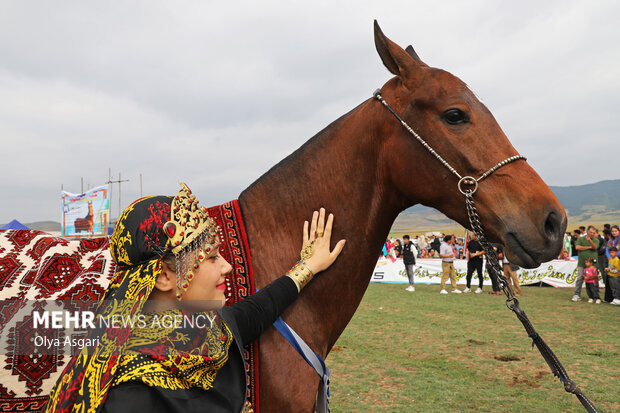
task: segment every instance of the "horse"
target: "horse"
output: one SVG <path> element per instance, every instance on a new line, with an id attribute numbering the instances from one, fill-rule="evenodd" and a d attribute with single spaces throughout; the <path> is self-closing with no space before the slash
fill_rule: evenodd
<path id="1" fill-rule="evenodd" d="M 75 232 L 78 233 L 85 231 L 92 234 L 94 229 L 94 215 L 93 210 L 92 201 L 88 201 L 88 214 L 83 218 L 76 218 L 74 222 Z"/>
<path id="2" fill-rule="evenodd" d="M 314 210 L 324 207 L 335 215 L 333 240 L 348 239 L 345 248 L 334 264 L 302 290 L 299 297 L 281 316 L 317 354 L 326 357 L 354 314 L 369 284 L 378 254 L 396 216 L 410 206 L 421 204 L 435 208 L 465 227 L 470 227 L 464 197 L 457 189 L 458 179 L 412 136 L 378 100 L 370 98 L 325 128 L 243 190 L 238 199 L 248 237 L 256 286 L 261 288 L 285 273 L 298 259 L 302 238 L 302 224 Z M 463 81 L 446 71 L 428 66 L 409 45 L 405 50 L 385 36 L 375 20 L 374 31 L 375 46 L 384 65 L 394 76 L 381 87 L 381 95 L 390 106 L 451 165 L 462 175 L 479 176 L 497 163 L 518 154 L 491 113 Z M 526 161 L 521 159 L 503 166 L 481 182 L 475 196 L 483 227 L 488 239 L 505 245 L 507 258 L 516 265 L 530 269 L 556 257 L 561 249 L 567 221 L 565 211 L 555 195 Z M 260 412 L 313 412 L 319 381 L 318 375 L 274 328 L 270 327 L 260 338 L 259 386 Z M 412 179 L 410 165 L 416 165 L 416 176 Z"/>

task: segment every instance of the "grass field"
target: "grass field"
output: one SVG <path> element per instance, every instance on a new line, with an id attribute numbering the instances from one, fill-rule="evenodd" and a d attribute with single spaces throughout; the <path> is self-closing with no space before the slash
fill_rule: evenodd
<path id="1" fill-rule="evenodd" d="M 334 412 L 584 412 L 575 396 L 565 392 L 562 384 L 552 374 L 537 350 L 531 348 L 531 342 L 514 314 L 506 308 L 503 297 L 482 294 L 438 295 L 438 285 L 418 285 L 413 293 L 406 292 L 404 284 L 371 284 L 353 319 L 336 344 L 326 361 L 332 370 L 330 406 Z M 570 302 L 571 290 L 543 287 L 524 287 L 521 305 L 539 333 L 559 358 L 570 376 L 602 412 L 620 411 L 620 308 L 605 304 L 588 304 L 586 300 L 576 303 Z"/>

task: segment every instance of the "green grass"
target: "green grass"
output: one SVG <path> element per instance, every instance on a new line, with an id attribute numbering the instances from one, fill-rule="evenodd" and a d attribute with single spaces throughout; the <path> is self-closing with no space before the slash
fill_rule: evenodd
<path id="1" fill-rule="evenodd" d="M 562 384 L 553 375 L 512 312 L 506 308 L 503 297 L 482 294 L 438 295 L 438 285 L 418 285 L 414 293 L 405 292 L 405 284 L 371 284 L 355 315 L 329 355 L 327 362 L 332 371 L 330 404 L 333 412 L 371 411 L 396 412 L 584 412 L 575 396 L 565 392 Z M 524 287 L 520 303 L 538 332 L 557 355 L 571 377 L 602 412 L 620 411 L 620 328 L 620 308 L 605 304 L 574 303 L 569 301 L 572 295 L 571 290 L 540 287 Z"/>

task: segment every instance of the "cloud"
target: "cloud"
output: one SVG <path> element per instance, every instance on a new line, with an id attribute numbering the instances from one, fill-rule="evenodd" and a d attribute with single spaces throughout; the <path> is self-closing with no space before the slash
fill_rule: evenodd
<path id="1" fill-rule="evenodd" d="M 620 9 L 614 2 L 477 2 L 315 2 L 311 4 L 272 1 L 231 3 L 179 2 L 38 3 L 36 8 L 24 2 L 3 3 L 0 17 L 0 141 L 2 145 L 0 222 L 60 219 L 60 186 L 78 193 L 81 177 L 94 187 L 108 179 L 108 169 L 131 180 L 123 186 L 123 206 L 139 196 L 138 176 L 142 173 L 145 193 L 175 193 L 178 179 L 188 182 L 205 205 L 232 200 L 250 183 L 332 121 L 365 100 L 390 77 L 373 48 L 372 20 L 377 17 L 387 35 L 402 46 L 412 44 L 425 62 L 456 74 L 483 98 L 511 140 L 550 185 L 571 185 L 615 178 L 615 165 L 606 154 L 616 137 L 614 112 L 620 96 L 618 30 L 615 19 Z M 591 156 L 592 166 L 586 174 L 581 165 Z"/>

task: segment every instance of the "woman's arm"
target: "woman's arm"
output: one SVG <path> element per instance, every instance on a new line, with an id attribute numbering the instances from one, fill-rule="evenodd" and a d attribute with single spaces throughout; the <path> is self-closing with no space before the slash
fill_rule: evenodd
<path id="1" fill-rule="evenodd" d="M 233 317 L 238 327 L 243 345 L 247 344 L 256 339 L 261 335 L 263 331 L 271 325 L 299 295 L 295 282 L 289 276 L 282 276 L 256 293 L 239 302 L 233 304 L 221 310 L 224 316 Z"/>

